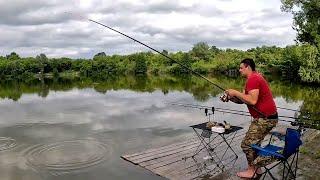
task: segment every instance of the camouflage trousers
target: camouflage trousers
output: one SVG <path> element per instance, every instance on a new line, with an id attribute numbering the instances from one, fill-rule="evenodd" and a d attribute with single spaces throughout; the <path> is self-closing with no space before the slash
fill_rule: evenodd
<path id="1" fill-rule="evenodd" d="M 261 145 L 261 143 L 265 137 L 271 131 L 273 127 L 275 127 L 278 121 L 277 119 L 268 119 L 258 118 L 253 120 L 241 144 L 241 147 L 246 156 L 248 163 L 249 166 L 255 166 L 260 163 L 254 160 L 257 158 L 258 161 L 257 155 L 254 150 L 249 146 L 252 144 L 257 144 Z"/>

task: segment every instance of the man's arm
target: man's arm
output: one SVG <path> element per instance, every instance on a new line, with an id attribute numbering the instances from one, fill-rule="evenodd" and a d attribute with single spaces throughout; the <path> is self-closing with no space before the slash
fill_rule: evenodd
<path id="1" fill-rule="evenodd" d="M 232 89 L 228 89 L 227 91 L 226 89 L 226 93 L 233 98 L 237 97 L 238 98 L 243 102 L 250 105 L 255 105 L 257 103 L 259 94 L 259 89 L 254 89 L 249 91 L 248 94 L 242 93 L 236 90 Z M 231 98 L 230 100 L 232 101 Z"/>
<path id="2" fill-rule="evenodd" d="M 242 102 L 239 98 L 234 97 L 230 97 L 229 95 L 228 99 L 229 97 L 229 100 L 237 104 L 243 104 L 243 100 Z"/>

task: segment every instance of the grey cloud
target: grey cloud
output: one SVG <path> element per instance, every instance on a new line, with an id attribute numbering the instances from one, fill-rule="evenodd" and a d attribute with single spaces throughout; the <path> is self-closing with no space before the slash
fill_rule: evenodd
<path id="1" fill-rule="evenodd" d="M 177 3 L 177 1 L 161 1 L 163 2 L 159 2 L 149 5 L 151 6 L 147 6 L 146 11 L 152 13 L 162 13 L 179 12 L 188 12 L 192 11 L 195 7 L 196 6 L 185 7 L 180 4 Z"/>
<path id="2" fill-rule="evenodd" d="M 100 22 L 109 26 L 111 26 L 115 28 L 120 28 L 118 27 L 125 28 L 126 28 L 126 30 L 145 23 L 144 19 L 143 19 L 135 14 L 128 15 L 112 14 L 107 14 Z M 100 27 L 94 24 L 92 24 L 92 27 L 105 30 L 100 25 Z"/>
<path id="3" fill-rule="evenodd" d="M 133 29 L 134 31 L 150 35 L 151 36 L 155 36 L 157 34 L 165 34 L 166 32 L 160 28 L 149 26 L 139 26 L 141 27 L 137 27 Z"/>
<path id="4" fill-rule="evenodd" d="M 128 2 L 115 2 L 111 4 L 107 4 L 103 7 L 100 7 L 98 11 L 102 13 L 122 14 L 141 13 L 141 12 L 146 13 L 150 13 L 154 14 L 161 13 L 182 12 L 188 12 L 192 11 L 195 7 L 195 6 L 186 7 L 176 1 L 172 1 L 168 0 L 167 1 L 155 2 L 134 3 Z"/>
<path id="5" fill-rule="evenodd" d="M 1 52 L 7 54 L 14 50 L 23 56 L 34 56 L 40 53 L 44 53 L 51 57 L 56 56 L 62 56 L 90 58 L 96 53 L 104 51 L 108 54 L 126 54 L 138 51 L 149 51 L 145 47 L 103 27 L 87 21 L 83 17 L 92 17 L 103 23 L 119 30 L 159 50 L 165 49 L 171 52 L 182 50 L 189 51 L 195 43 L 203 41 L 221 48 L 234 48 L 243 49 L 255 47 L 261 45 L 285 45 L 293 42 L 294 33 L 291 29 L 291 23 L 292 19 L 289 15 L 273 9 L 267 8 L 260 10 L 260 13 L 244 16 L 243 13 L 249 13 L 240 10 L 232 13 L 227 13 L 215 5 L 207 5 L 201 2 L 188 6 L 174 1 L 148 2 L 138 3 L 119 1 L 112 2 L 95 0 L 89 7 L 78 7 L 75 1 L 40 1 L 14 0 L 9 3 L 0 0 L 0 44 Z M 150 22 L 150 18 L 169 18 L 175 14 L 202 17 L 206 23 L 208 18 L 214 18 L 223 19 L 228 25 L 217 26 L 214 21 L 207 24 L 203 23 L 194 26 L 181 24 L 181 28 L 161 27 Z M 275 28 L 288 29 L 289 32 L 271 32 Z M 232 17 L 244 17 L 239 20 Z"/>
<path id="6" fill-rule="evenodd" d="M 17 15 L 21 13 L 29 12 L 34 10 L 38 10 L 39 8 L 46 7 L 50 7 L 54 5 L 49 1 L 41 0 L 34 1 L 24 0 L 10 0 L 10 2 L 4 0 L 0 0 L 0 14 L 3 15 L 10 15 L 12 16 Z"/>
<path id="7" fill-rule="evenodd" d="M 62 0 L 59 4 L 58 1 L 46 1 L 40 0 L 36 1 L 20 0 L 13 0 L 8 3 L 4 1 L 0 1 L 0 17 L 1 15 L 0 23 L 3 24 L 19 26 L 28 25 L 56 24 L 66 22 L 73 19 L 77 19 L 74 14 L 83 14 L 86 13 L 82 10 L 73 8 L 74 5 L 71 0 L 69 3 L 64 3 Z M 71 9 L 73 14 L 69 14 Z"/>

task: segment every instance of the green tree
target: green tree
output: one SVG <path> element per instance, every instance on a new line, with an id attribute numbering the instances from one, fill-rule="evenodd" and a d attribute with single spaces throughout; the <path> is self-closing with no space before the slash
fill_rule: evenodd
<path id="1" fill-rule="evenodd" d="M 219 53 L 223 51 L 221 50 L 215 46 L 213 46 L 215 45 L 211 46 L 210 50 L 213 54 L 211 55 L 214 56 Z"/>
<path id="2" fill-rule="evenodd" d="M 170 53 L 166 50 L 162 50 L 162 54 L 167 55 Z"/>
<path id="3" fill-rule="evenodd" d="M 100 58 L 105 58 L 106 56 L 105 52 L 101 52 L 96 54 L 95 54 L 93 58 L 93 60 L 98 60 Z"/>
<path id="4" fill-rule="evenodd" d="M 42 54 L 36 56 L 36 58 L 38 61 L 40 65 L 40 68 L 41 74 L 44 74 L 44 70 L 47 65 L 48 61 L 48 59 L 45 54 L 44 54 L 40 53 Z"/>
<path id="5" fill-rule="evenodd" d="M 196 44 L 195 44 L 191 51 L 190 50 L 191 55 L 195 58 L 196 61 L 200 60 L 209 61 L 211 54 L 212 56 L 212 51 L 211 53 L 210 48 L 208 44 L 204 42 L 200 42 Z"/>
<path id="6" fill-rule="evenodd" d="M 318 50 L 320 49 L 320 1 L 318 0 L 281 0 L 282 4 L 282 5 L 281 9 L 286 12 L 291 12 L 294 16 L 294 28 L 297 32 L 297 38 L 298 42 L 306 43 L 310 43 L 312 45 L 317 46 Z"/>
<path id="7" fill-rule="evenodd" d="M 283 78 L 286 79 L 295 80 L 299 80 L 298 72 L 301 64 L 302 53 L 300 48 L 298 47 L 300 46 L 287 46 L 284 51 L 283 53 L 282 60 L 280 64 L 280 68 L 282 75 Z"/>
<path id="8" fill-rule="evenodd" d="M 135 65 L 135 74 L 145 74 L 147 71 L 147 67 L 145 54 L 141 53 L 139 53 L 134 56 L 132 57 L 134 57 Z"/>
<path id="9" fill-rule="evenodd" d="M 303 60 L 301 65 L 299 69 L 299 76 L 300 76 L 302 81 L 311 83 L 314 82 L 320 83 L 320 74 L 319 59 L 320 58 L 318 50 L 313 46 L 307 45 L 305 45 L 300 48 L 302 48 Z"/>
<path id="10" fill-rule="evenodd" d="M 15 52 L 11 52 L 9 56 L 8 54 L 6 57 L 7 59 L 13 61 L 11 60 L 16 60 L 20 59 L 19 55 Z"/>
<path id="11" fill-rule="evenodd" d="M 191 69 L 191 58 L 189 54 L 190 53 L 185 53 L 183 56 L 182 60 L 182 64 L 186 67 L 181 67 L 181 73 L 183 74 L 187 74 L 191 73 L 190 70 L 187 69 Z"/>

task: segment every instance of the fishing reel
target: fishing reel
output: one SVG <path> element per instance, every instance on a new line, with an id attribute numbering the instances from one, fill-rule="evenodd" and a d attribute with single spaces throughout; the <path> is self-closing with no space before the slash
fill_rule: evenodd
<path id="1" fill-rule="evenodd" d="M 224 102 L 228 102 L 229 101 L 229 97 L 227 93 L 222 93 L 224 94 L 220 96 L 220 100 Z"/>

